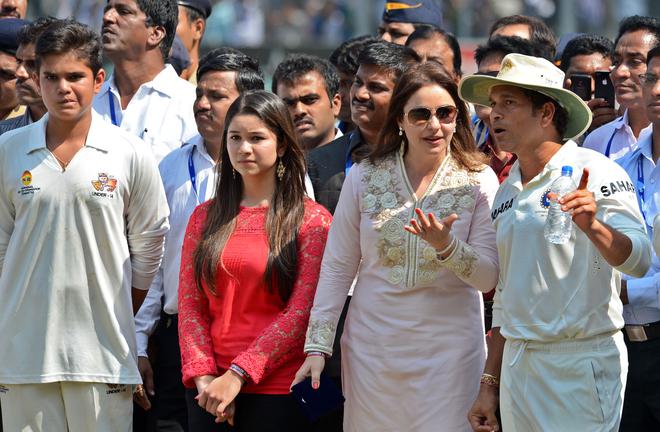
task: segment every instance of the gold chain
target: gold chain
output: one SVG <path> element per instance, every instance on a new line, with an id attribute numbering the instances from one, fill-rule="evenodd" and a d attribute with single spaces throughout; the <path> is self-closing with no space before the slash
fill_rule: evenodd
<path id="1" fill-rule="evenodd" d="M 66 162 L 61 159 L 52 151 L 51 152 L 51 153 L 55 159 L 59 162 L 62 167 L 63 171 L 66 170 L 66 169 L 73 159 L 77 153 L 79 151 L 86 146 L 86 143 L 83 143 L 83 144 L 79 150 L 75 153 L 74 154 L 68 162 Z"/>

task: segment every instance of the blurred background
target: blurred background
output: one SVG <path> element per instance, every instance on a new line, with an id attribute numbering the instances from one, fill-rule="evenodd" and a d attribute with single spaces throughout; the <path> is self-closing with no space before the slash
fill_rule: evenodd
<path id="1" fill-rule="evenodd" d="M 216 0 L 213 13 L 209 18 L 203 46 L 203 51 L 223 45 L 233 46 L 259 58 L 268 74 L 289 51 L 307 52 L 325 57 L 344 40 L 353 36 L 376 33 L 385 0 Z M 558 36 L 570 32 L 595 32 L 611 38 L 615 38 L 618 23 L 623 17 L 637 14 L 642 15 L 660 16 L 660 0 L 436 0 L 442 2 L 445 28 L 458 36 L 463 52 L 464 72 L 471 73 L 473 68 L 472 53 L 477 44 L 485 40 L 491 24 L 500 17 L 515 14 L 524 14 L 541 18 L 553 28 Z M 29 17 L 48 15 L 59 17 L 72 16 L 98 29 L 106 0 L 30 0 L 29 5 Z"/>

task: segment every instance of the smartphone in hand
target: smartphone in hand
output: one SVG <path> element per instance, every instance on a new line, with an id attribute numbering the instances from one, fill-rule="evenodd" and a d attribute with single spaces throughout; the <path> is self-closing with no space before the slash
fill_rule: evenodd
<path id="1" fill-rule="evenodd" d="M 604 99 L 607 103 L 607 106 L 613 108 L 615 104 L 615 96 L 614 87 L 612 82 L 610 78 L 610 73 L 606 71 L 595 71 L 595 97 Z"/>
<path id="2" fill-rule="evenodd" d="M 310 377 L 297 384 L 291 388 L 292 397 L 296 400 L 310 421 L 314 422 L 324 415 L 338 409 L 345 400 L 340 391 L 331 379 L 324 374 L 321 374 L 319 389 L 313 390 Z"/>
<path id="3" fill-rule="evenodd" d="M 570 76 L 571 83 L 570 90 L 577 95 L 584 101 L 588 101 L 592 99 L 592 76 L 585 74 L 574 74 Z"/>

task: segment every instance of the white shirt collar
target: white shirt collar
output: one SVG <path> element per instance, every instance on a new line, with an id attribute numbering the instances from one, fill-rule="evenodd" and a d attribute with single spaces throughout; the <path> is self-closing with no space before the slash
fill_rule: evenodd
<path id="1" fill-rule="evenodd" d="M 169 97 L 174 97 L 175 88 L 171 85 L 170 85 L 173 79 L 180 79 L 171 65 L 166 64 L 163 70 L 156 75 L 152 81 L 143 83 L 140 87 L 150 88 L 163 94 Z M 115 72 L 113 72 L 103 85 L 99 93 L 102 95 L 109 92 L 113 93 L 119 99 L 120 95 L 115 82 Z"/>
<path id="2" fill-rule="evenodd" d="M 558 170 L 566 164 L 572 164 L 575 152 L 578 147 L 574 140 L 567 140 L 561 147 L 551 158 L 540 173 L 532 180 L 542 177 L 548 172 L 554 170 Z M 519 164 L 519 160 L 517 160 L 510 170 L 509 177 L 504 181 L 511 184 L 522 190 L 521 176 Z"/>
<path id="3" fill-rule="evenodd" d="M 205 142 L 202 136 L 198 134 L 191 139 L 188 144 L 191 146 L 191 151 L 196 148 L 200 155 L 214 165 L 216 164 L 215 162 L 208 152 L 206 148 Z"/>
<path id="4" fill-rule="evenodd" d="M 26 153 L 30 153 L 35 150 L 43 148 L 47 148 L 46 141 L 46 126 L 50 115 L 47 112 L 40 120 L 34 123 L 35 126 L 31 129 L 31 136 L 26 147 Z M 105 126 L 106 122 L 97 114 L 92 109 L 92 120 L 85 145 L 106 152 L 110 150 L 110 146 L 108 141 L 103 139 L 94 139 L 97 138 L 99 128 Z"/>

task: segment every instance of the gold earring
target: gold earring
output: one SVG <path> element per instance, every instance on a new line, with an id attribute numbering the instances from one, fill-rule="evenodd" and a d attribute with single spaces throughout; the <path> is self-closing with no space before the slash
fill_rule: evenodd
<path id="1" fill-rule="evenodd" d="M 278 158 L 278 164 L 276 170 L 277 177 L 279 181 L 281 181 L 285 173 L 285 168 L 281 160 L 281 158 Z"/>
<path id="2" fill-rule="evenodd" d="M 401 127 L 399 127 L 399 131 L 398 135 L 401 136 L 403 135 L 403 131 Z"/>

